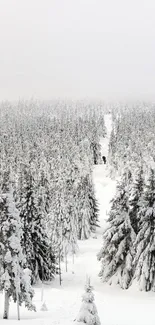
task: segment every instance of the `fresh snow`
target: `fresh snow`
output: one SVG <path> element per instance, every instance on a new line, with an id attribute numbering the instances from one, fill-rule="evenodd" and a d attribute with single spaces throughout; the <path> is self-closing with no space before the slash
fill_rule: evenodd
<path id="1" fill-rule="evenodd" d="M 98 262 L 96 256 L 100 249 L 102 244 L 102 234 L 103 230 L 106 226 L 106 220 L 110 205 L 110 201 L 114 194 L 116 185 L 115 181 L 110 179 L 108 175 L 108 169 L 106 165 L 102 164 L 94 167 L 93 175 L 94 179 L 96 194 L 99 203 L 100 215 L 100 226 L 97 230 L 96 238 L 91 238 L 87 240 L 79 242 L 79 251 L 75 259 L 74 266 L 72 262 L 72 256 L 68 260 L 68 273 L 65 272 L 65 267 L 63 264 L 62 280 L 63 278 L 62 287 L 59 286 L 59 279 L 57 278 L 50 284 L 44 284 L 44 292 L 43 301 L 41 301 L 42 293 L 41 285 L 35 286 L 35 293 L 34 302 L 37 309 L 37 313 L 28 311 L 22 307 L 20 311 L 21 315 L 21 325 L 67 325 L 76 324 L 76 318 L 79 312 L 81 305 L 82 297 L 87 276 L 90 276 L 91 284 L 94 288 L 95 303 L 97 308 L 99 317 L 102 325 L 155 325 L 155 314 L 154 310 L 155 300 L 155 293 L 151 292 L 147 293 L 138 291 L 136 287 L 124 290 L 115 285 L 110 286 L 101 282 L 98 276 L 100 269 L 100 262 Z M 17 320 L 16 305 L 12 303 L 10 307 L 9 320 L 2 320 L 3 310 L 3 296 L 0 292 L 0 325 L 6 324 L 15 325 L 20 324 Z M 101 153 L 106 156 L 108 152 L 108 145 L 111 128 L 111 115 L 106 115 L 105 120 L 108 132 L 106 139 L 101 139 Z M 44 302 L 47 309 L 42 308 Z"/>

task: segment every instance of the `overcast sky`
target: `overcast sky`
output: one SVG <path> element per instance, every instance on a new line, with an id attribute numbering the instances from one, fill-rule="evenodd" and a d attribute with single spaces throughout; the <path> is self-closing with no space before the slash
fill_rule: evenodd
<path id="1" fill-rule="evenodd" d="M 58 97 L 63 98 L 76 98 L 122 99 L 155 99 L 155 0 L 0 0 L 0 100 L 32 97 L 46 99 Z"/>

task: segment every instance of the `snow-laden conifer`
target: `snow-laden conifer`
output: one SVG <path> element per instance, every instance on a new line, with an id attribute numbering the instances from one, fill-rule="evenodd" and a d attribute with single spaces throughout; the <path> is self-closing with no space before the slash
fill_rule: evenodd
<path id="1" fill-rule="evenodd" d="M 135 248 L 136 254 L 134 262 L 136 270 L 135 271 L 135 279 L 138 281 L 140 290 L 148 291 L 151 290 L 155 291 L 155 170 L 150 169 L 149 176 L 147 181 L 144 187 L 144 193 L 141 199 L 140 204 L 140 208 L 138 213 L 138 217 L 140 225 L 140 229 L 137 236 L 135 243 Z"/>
<path id="2" fill-rule="evenodd" d="M 22 223 L 23 227 L 23 231 L 22 244 L 24 253 L 27 257 L 27 264 L 28 268 L 32 271 L 32 283 L 36 282 L 38 279 L 45 280 L 50 280 L 53 278 L 55 271 L 55 259 L 53 253 L 51 249 L 51 244 L 46 232 L 45 221 L 47 221 L 43 218 L 44 214 L 39 203 L 38 198 L 37 185 L 35 181 L 34 176 L 31 169 L 25 169 L 25 181 L 23 189 L 23 196 L 20 205 L 20 216 Z"/>
<path id="3" fill-rule="evenodd" d="M 99 227 L 99 222 L 98 217 L 99 211 L 96 197 L 95 196 L 95 191 L 93 182 L 91 178 L 89 178 L 88 196 L 89 202 L 90 218 L 89 220 L 90 224 L 90 229 L 92 233 L 94 233 L 96 232 L 96 228 Z"/>
<path id="4" fill-rule="evenodd" d="M 107 229 L 103 232 L 103 244 L 101 249 L 98 255 L 98 259 L 101 260 L 101 270 L 99 274 L 103 282 L 110 282 L 114 281 L 120 285 L 123 289 L 127 289 L 131 283 L 132 278 L 133 274 L 133 265 L 134 251 L 133 244 L 135 240 L 135 233 L 132 227 L 130 220 L 128 208 L 128 187 L 127 183 L 126 172 L 122 177 L 121 181 L 118 182 L 116 190 L 116 194 L 113 200 L 108 220 L 108 225 Z"/>
<path id="5" fill-rule="evenodd" d="M 32 300 L 34 292 L 31 286 L 31 282 L 30 273 L 26 271 L 25 267 L 26 263 L 26 259 L 22 251 L 21 243 L 22 231 L 22 227 L 18 211 L 15 205 L 12 188 L 7 184 L 5 184 L 5 189 L 0 197 L 0 271 L 0 289 L 5 291 L 4 318 L 8 318 L 9 310 L 9 302 L 10 298 L 11 298 L 20 305 L 24 302 L 26 307 L 30 310 L 35 310 L 35 306 L 33 305 Z"/>
<path id="6" fill-rule="evenodd" d="M 134 179 L 130 187 L 129 194 L 129 213 L 131 224 L 136 234 L 138 234 L 140 227 L 140 223 L 139 216 L 138 211 L 139 213 L 139 207 L 142 194 L 143 193 L 144 181 L 143 169 L 141 165 L 136 171 L 135 174 Z"/>
<path id="7" fill-rule="evenodd" d="M 82 299 L 82 303 L 77 319 L 77 323 L 90 325 L 99 325 L 101 324 L 100 321 L 95 303 L 94 302 L 94 296 L 93 291 L 92 293 L 93 288 L 90 283 L 90 278 L 87 278 L 85 286 L 85 292 L 83 295 Z"/>
<path id="8" fill-rule="evenodd" d="M 99 164 L 101 161 L 101 154 L 100 150 L 101 152 L 101 147 L 99 143 L 99 138 L 98 140 L 94 138 L 93 138 L 91 143 L 90 145 L 91 151 L 92 149 L 93 162 L 95 165 Z"/>
<path id="9" fill-rule="evenodd" d="M 78 198 L 79 202 L 78 203 L 78 238 L 81 239 L 87 239 L 90 237 L 91 233 L 96 231 L 96 227 L 98 227 L 98 211 L 97 204 L 95 196 L 94 187 L 90 175 L 85 175 L 81 180 L 77 192 L 78 190 Z"/>
<path id="10" fill-rule="evenodd" d="M 83 239 L 81 240 L 87 239 L 89 238 L 91 233 L 90 224 L 90 209 L 88 193 L 88 178 L 86 175 L 85 177 L 81 177 L 81 180 L 77 190 L 78 209 L 78 239 Z"/>

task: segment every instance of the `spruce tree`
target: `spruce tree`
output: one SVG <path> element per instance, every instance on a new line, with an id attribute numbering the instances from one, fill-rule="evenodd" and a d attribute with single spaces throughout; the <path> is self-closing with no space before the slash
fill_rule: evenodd
<path id="1" fill-rule="evenodd" d="M 99 211 L 96 197 L 95 196 L 95 191 L 93 182 L 91 178 L 89 176 L 89 180 L 88 197 L 89 202 L 90 216 L 90 220 L 89 218 L 90 225 L 90 229 L 92 233 L 95 233 L 96 231 L 96 227 L 99 227 L 99 223 L 98 216 Z"/>
<path id="2" fill-rule="evenodd" d="M 42 214 L 42 217 L 47 225 L 47 232 L 48 230 L 48 222 L 47 224 L 50 208 L 50 207 L 52 203 L 52 181 L 50 178 L 50 174 L 48 162 L 46 161 L 45 157 L 41 156 L 41 164 L 38 173 L 38 177 L 37 181 L 38 183 L 37 188 L 38 186 L 38 205 L 40 210 Z"/>
<path id="3" fill-rule="evenodd" d="M 137 235 L 140 228 L 140 223 L 139 225 L 140 220 L 138 218 L 138 214 L 141 196 L 142 196 L 144 184 L 143 174 L 143 170 L 142 166 L 136 170 L 134 179 L 130 188 L 129 193 L 129 213 L 131 224 L 136 234 Z"/>
<path id="4" fill-rule="evenodd" d="M 137 236 L 135 243 L 135 248 L 136 254 L 134 262 L 136 270 L 135 271 L 135 279 L 138 281 L 140 290 L 149 291 L 155 291 L 155 170 L 151 168 L 148 179 L 144 187 L 144 192 L 142 197 L 140 201 L 140 208 L 138 213 L 138 217 L 140 225 L 140 229 Z"/>
<path id="5" fill-rule="evenodd" d="M 54 188 L 55 190 L 53 196 L 53 203 L 50 208 L 49 219 L 49 230 L 51 238 L 51 243 L 53 246 L 56 258 L 58 259 L 60 254 L 61 258 L 63 257 L 63 221 L 65 217 L 66 209 L 65 203 L 64 200 L 64 194 L 63 187 L 60 187 L 60 180 L 58 180 L 57 185 L 56 184 Z"/>
<path id="6" fill-rule="evenodd" d="M 62 240 L 64 241 L 62 242 L 63 248 L 63 252 L 66 259 L 67 259 L 67 255 L 70 254 L 74 255 L 77 251 L 78 250 L 77 237 L 77 226 L 75 218 L 75 214 L 74 209 L 72 205 L 69 205 L 66 210 L 66 214 L 64 219 L 63 222 Z"/>
<path id="7" fill-rule="evenodd" d="M 133 260 L 134 254 L 133 243 L 135 240 L 135 233 L 132 227 L 130 220 L 128 208 L 128 189 L 127 178 L 126 173 L 122 176 L 122 180 L 117 184 L 116 194 L 112 202 L 111 210 L 109 214 L 108 222 L 109 224 L 108 228 L 104 231 L 103 236 L 103 245 L 98 255 L 98 260 L 101 260 L 102 265 L 99 275 L 102 279 L 103 282 L 111 282 L 114 275 L 115 276 L 115 280 L 123 289 L 127 289 L 131 283 L 132 278 L 133 274 Z"/>
<path id="8" fill-rule="evenodd" d="M 9 302 L 11 298 L 20 305 L 24 302 L 26 307 L 30 310 L 35 310 L 35 306 L 33 305 L 32 300 L 34 293 L 30 283 L 30 275 L 29 270 L 25 269 L 26 259 L 22 251 L 21 241 L 22 235 L 22 227 L 19 215 L 19 212 L 16 207 L 13 195 L 13 191 L 11 187 L 7 182 L 5 185 L 5 190 L 3 187 L 3 192 L 0 197 L 0 290 L 4 290 L 5 294 L 4 314 L 3 318 L 7 319 L 9 312 Z"/>
<path id="9" fill-rule="evenodd" d="M 77 172 L 75 167 L 73 163 L 72 167 L 66 176 L 67 176 L 65 182 L 65 192 L 66 194 L 64 198 L 65 202 L 65 214 L 63 220 L 63 234 L 62 232 L 63 238 L 63 247 L 65 255 L 71 254 L 73 255 L 77 252 L 78 248 L 77 241 L 77 224 L 78 216 L 77 211 L 76 192 L 77 186 L 75 181 L 76 179 L 76 174 Z"/>
<path id="10" fill-rule="evenodd" d="M 96 227 L 98 227 L 98 211 L 97 202 L 95 196 L 94 188 L 93 183 L 90 176 L 88 174 L 81 177 L 81 181 L 79 185 L 77 190 L 78 210 L 78 238 L 81 239 L 88 239 L 90 236 L 92 232 L 93 234 L 96 230 Z"/>
<path id="11" fill-rule="evenodd" d="M 99 143 L 99 139 L 97 142 L 97 139 L 93 139 L 91 144 L 90 147 L 92 151 L 93 158 L 93 162 L 95 166 L 96 165 L 100 163 L 101 161 L 101 151 L 100 153 L 101 147 Z"/>
<path id="12" fill-rule="evenodd" d="M 82 298 L 82 303 L 81 308 L 79 314 L 77 318 L 77 322 L 79 322 L 80 324 L 97 325 L 101 325 L 100 320 L 98 315 L 96 306 L 94 302 L 94 295 L 92 292 L 93 288 L 90 283 L 90 278 L 88 278 L 86 282 L 85 288 L 85 292 Z"/>
<path id="13" fill-rule="evenodd" d="M 117 138 L 115 133 L 114 126 L 113 126 L 110 136 L 109 142 L 108 155 L 108 159 L 110 163 L 111 174 L 115 173 L 117 169 Z"/>
<path id="14" fill-rule="evenodd" d="M 81 181 L 79 185 L 77 190 L 78 196 L 78 235 L 78 239 L 83 239 L 81 240 L 88 239 L 90 236 L 91 232 L 90 219 L 91 219 L 90 214 L 90 206 L 88 194 L 88 175 L 81 177 Z"/>
<path id="15" fill-rule="evenodd" d="M 51 248 L 50 242 L 46 233 L 45 223 L 43 218 L 44 214 L 41 209 L 38 199 L 37 194 L 37 185 L 31 170 L 27 170 L 25 176 L 25 182 L 23 190 L 23 196 L 20 205 L 20 216 L 23 226 L 23 236 L 22 243 L 24 252 L 27 257 L 28 266 L 32 272 L 32 283 L 36 283 L 37 279 L 44 280 L 50 280 L 53 278 L 55 271 L 55 258 L 52 253 Z"/>

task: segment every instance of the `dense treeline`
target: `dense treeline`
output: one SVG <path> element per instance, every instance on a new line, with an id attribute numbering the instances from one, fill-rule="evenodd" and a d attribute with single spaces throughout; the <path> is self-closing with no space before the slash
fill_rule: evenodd
<path id="1" fill-rule="evenodd" d="M 103 234 L 103 245 L 98 255 L 98 259 L 101 260 L 101 270 L 99 275 L 103 282 L 114 282 L 118 284 L 124 289 L 129 288 L 133 283 L 137 283 L 140 289 L 146 291 L 152 290 L 155 291 L 155 162 L 154 150 L 155 138 L 155 110 L 153 105 L 141 105 L 136 107 L 126 107 L 113 110 L 113 126 L 109 146 L 109 166 L 113 176 L 117 177 L 117 182 L 116 193 L 111 203 L 111 208 L 108 219 L 108 226 Z"/>
<path id="2" fill-rule="evenodd" d="M 120 174 L 121 170 L 128 165 L 133 169 L 138 165 L 142 164 L 146 171 L 149 164 L 155 161 L 154 147 L 155 143 L 155 106 L 152 104 L 145 104 L 130 105 L 114 107 L 112 111 L 113 125 L 109 146 L 109 159 L 111 167 L 111 170 L 114 174 L 118 172 Z"/>
<path id="3" fill-rule="evenodd" d="M 18 212 L 21 225 L 20 242 L 21 248 L 25 258 L 24 267 L 31 271 L 31 283 L 35 283 L 38 279 L 45 280 L 51 280 L 57 270 L 58 260 L 66 258 L 69 253 L 76 254 L 78 239 L 87 239 L 98 225 L 98 211 L 92 178 L 92 165 L 101 162 L 99 139 L 105 136 L 104 113 L 104 107 L 102 103 L 68 102 L 43 102 L 33 101 L 12 103 L 5 102 L 0 105 L 0 200 L 6 196 L 10 197 Z M 0 262 L 3 267 L 0 277 L 0 283 L 7 268 L 6 257 L 2 245 L 6 245 L 3 234 L 3 226 L 4 204 L 7 210 L 9 202 L 3 199 L 4 202 L 0 206 L 0 251 L 1 257 Z M 6 288 L 4 281 L 1 288 Z M 12 219 L 15 213 L 13 208 Z M 9 276 L 12 277 L 11 270 Z"/>

